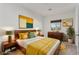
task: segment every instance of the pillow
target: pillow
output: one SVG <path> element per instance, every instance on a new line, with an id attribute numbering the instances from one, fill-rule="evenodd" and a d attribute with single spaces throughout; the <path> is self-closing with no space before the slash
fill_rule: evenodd
<path id="1" fill-rule="evenodd" d="M 28 33 L 27 32 L 25 33 L 19 33 L 19 39 L 27 39 L 28 37 Z"/>
<path id="2" fill-rule="evenodd" d="M 35 32 L 29 32 L 29 36 L 28 34 L 29 38 L 34 38 L 35 36 Z"/>

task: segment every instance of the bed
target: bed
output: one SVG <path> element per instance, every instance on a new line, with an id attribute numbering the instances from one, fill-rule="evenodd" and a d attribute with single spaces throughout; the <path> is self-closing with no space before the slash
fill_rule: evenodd
<path id="1" fill-rule="evenodd" d="M 26 55 L 51 55 L 58 54 L 59 53 L 60 41 L 57 39 L 53 38 L 49 38 L 37 36 L 37 37 L 26 39 L 22 40 L 18 39 L 16 41 L 18 45 L 20 50 Z M 15 35 L 20 32 L 23 32 L 23 30 L 18 30 L 20 31 L 15 32 Z M 34 29 L 33 31 L 35 32 Z M 30 31 L 29 29 L 28 31 Z M 25 33 L 25 30 L 24 31 Z M 26 29 L 26 31 L 27 31 L 27 30 Z M 17 35 L 17 37 L 18 37 L 18 36 Z M 53 45 L 53 43 L 54 43 L 54 44 Z M 49 47 L 50 47 L 50 48 L 49 49 Z M 48 50 L 47 51 L 47 49 L 48 49 Z M 31 52 L 30 53 L 30 51 L 31 51 Z"/>

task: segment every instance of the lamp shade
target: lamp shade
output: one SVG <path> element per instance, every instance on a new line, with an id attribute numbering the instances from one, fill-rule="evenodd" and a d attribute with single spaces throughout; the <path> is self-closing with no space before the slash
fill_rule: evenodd
<path id="1" fill-rule="evenodd" d="M 12 27 L 7 26 L 2 28 L 5 30 L 5 34 L 8 35 L 12 35 L 13 33 L 14 28 Z"/>
<path id="2" fill-rule="evenodd" d="M 11 31 L 6 31 L 6 35 L 12 35 L 14 33 Z"/>

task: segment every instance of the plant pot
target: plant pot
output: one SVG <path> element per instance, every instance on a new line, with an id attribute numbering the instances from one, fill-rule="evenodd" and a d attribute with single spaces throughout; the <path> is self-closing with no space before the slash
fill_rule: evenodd
<path id="1" fill-rule="evenodd" d="M 68 39 L 69 44 L 70 43 L 73 43 L 73 40 L 72 39 Z"/>

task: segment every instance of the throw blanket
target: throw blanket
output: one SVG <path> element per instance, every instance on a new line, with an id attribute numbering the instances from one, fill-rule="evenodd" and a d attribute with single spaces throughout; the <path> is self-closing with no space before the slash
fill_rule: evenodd
<path id="1" fill-rule="evenodd" d="M 43 38 L 43 39 L 36 41 L 32 43 L 27 46 L 26 54 L 29 55 L 46 55 L 49 51 L 55 44 L 57 41 L 57 39 L 47 38 Z"/>

